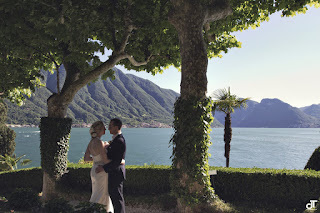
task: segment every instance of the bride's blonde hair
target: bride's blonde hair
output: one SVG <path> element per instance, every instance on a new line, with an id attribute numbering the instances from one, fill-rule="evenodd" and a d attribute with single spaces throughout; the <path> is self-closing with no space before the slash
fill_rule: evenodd
<path id="1" fill-rule="evenodd" d="M 92 138 L 93 138 L 97 137 L 98 133 L 99 133 L 104 130 L 105 127 L 103 122 L 101 121 L 97 121 L 95 122 L 91 125 L 91 126 L 89 131 Z"/>

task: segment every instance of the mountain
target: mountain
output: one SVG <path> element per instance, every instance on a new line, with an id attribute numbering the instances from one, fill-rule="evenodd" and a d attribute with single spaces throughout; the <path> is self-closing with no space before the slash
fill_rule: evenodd
<path id="1" fill-rule="evenodd" d="M 232 120 L 231 119 L 232 125 L 232 126 L 236 126 L 235 127 L 239 126 L 248 114 L 250 114 L 254 108 L 255 105 L 260 103 L 250 100 L 248 100 L 247 103 L 248 107 L 245 109 L 235 109 L 235 112 L 231 114 Z M 216 119 L 221 123 L 224 124 L 225 122 L 225 113 L 220 112 L 216 111 L 218 112 L 215 112 L 214 117 Z"/>
<path id="2" fill-rule="evenodd" d="M 300 109 L 292 106 L 278 99 L 263 99 L 260 103 L 253 101 L 248 101 L 248 109 L 236 109 L 235 112 L 231 114 L 232 120 L 232 127 L 254 127 L 277 128 L 301 128 L 312 127 L 316 128 L 320 127 L 320 119 L 316 117 L 306 113 Z M 220 122 L 224 124 L 224 114 L 221 112 L 216 112 L 215 118 Z"/>
<path id="3" fill-rule="evenodd" d="M 320 119 L 320 104 L 313 104 L 313 105 L 305 107 L 300 108 L 302 111 L 308 115 L 315 117 Z"/>
<path id="4" fill-rule="evenodd" d="M 74 120 L 74 124 L 91 123 L 97 120 L 101 120 L 105 122 L 115 117 L 122 119 L 125 124 L 130 127 L 156 127 L 172 125 L 174 103 L 179 94 L 171 90 L 161 88 L 149 80 L 143 79 L 131 74 L 125 74 L 120 70 L 115 68 L 115 80 L 99 80 L 84 87 L 77 93 L 69 107 L 66 115 Z M 263 99 L 260 103 L 255 101 L 249 100 L 247 109 L 236 109 L 232 115 L 232 127 L 252 127 L 281 128 L 320 127 L 320 104 L 301 108 L 292 107 L 278 99 Z M 47 106 L 46 101 L 52 93 L 57 91 L 56 84 L 56 80 L 57 76 L 48 72 L 43 72 L 44 80 L 46 87 L 38 88 L 34 94 L 26 100 L 24 105 L 20 107 L 14 104 L 7 102 L 8 106 L 8 124 L 31 124 L 38 125 L 41 117 L 47 116 Z M 223 127 L 225 114 L 221 112 L 215 112 L 214 118 L 213 127 Z M 63 67 L 60 70 L 60 89 L 64 81 L 66 72 Z"/>
<path id="5" fill-rule="evenodd" d="M 67 116 L 72 118 L 75 123 L 91 123 L 97 120 L 101 120 L 106 121 L 114 117 L 122 119 L 124 123 L 134 126 L 143 123 L 150 123 L 157 124 L 162 123 L 171 125 L 173 118 L 173 107 L 175 100 L 180 95 L 172 90 L 160 88 L 160 87 L 148 80 L 137 77 L 129 74 L 125 74 L 118 69 L 115 69 L 115 80 L 99 80 L 86 86 L 79 91 L 74 98 L 68 109 Z M 46 99 L 54 92 L 56 92 L 56 76 L 47 72 L 43 72 L 45 84 L 47 88 L 38 88 L 31 98 L 28 98 L 23 106 L 19 107 L 13 104 L 7 102 L 8 106 L 8 119 L 7 123 L 12 124 L 39 124 L 40 117 L 47 116 L 47 112 Z M 63 67 L 60 71 L 60 84 L 64 83 L 65 75 L 65 71 Z"/>

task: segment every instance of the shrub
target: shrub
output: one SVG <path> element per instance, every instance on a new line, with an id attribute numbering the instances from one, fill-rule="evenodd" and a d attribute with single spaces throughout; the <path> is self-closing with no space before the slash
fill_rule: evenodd
<path id="1" fill-rule="evenodd" d="M 37 207 L 40 205 L 40 201 L 39 197 L 36 192 L 29 188 L 18 188 L 9 196 L 8 201 L 8 206 L 17 210 L 28 210 L 32 208 L 33 207 Z"/>
<path id="2" fill-rule="evenodd" d="M 275 169 L 245 168 L 215 168 L 217 171 L 217 175 L 213 177 L 214 183 L 214 188 L 219 197 L 226 201 L 247 201 L 251 203 L 256 203 L 257 205 L 266 206 L 271 205 L 279 207 L 296 208 L 300 210 L 305 209 L 305 205 L 312 199 L 318 199 L 320 192 L 320 173 L 309 170 L 297 170 Z"/>
<path id="3" fill-rule="evenodd" d="M 170 166 L 163 166 L 152 165 L 148 166 L 126 166 L 126 179 L 124 182 L 124 193 L 132 195 L 156 195 L 170 192 L 170 185 L 169 180 L 171 171 L 172 171 Z"/>
<path id="4" fill-rule="evenodd" d="M 234 168 L 210 167 L 211 170 L 217 170 L 217 175 L 211 177 L 213 181 L 216 194 L 222 199 L 226 201 L 245 201 L 263 206 L 267 206 L 295 208 L 305 209 L 305 205 L 312 200 L 318 199 L 320 194 L 320 172 L 309 170 L 264 169 L 256 168 Z M 171 170 L 170 166 L 160 166 L 153 165 L 149 166 L 126 166 L 126 174 L 127 178 L 124 182 L 124 190 L 125 196 L 145 196 L 150 197 L 163 194 L 170 193 L 171 190 L 169 180 Z M 42 185 L 42 172 L 38 167 L 31 169 L 27 169 L 10 172 L 0 172 L 0 192 L 11 191 L 16 187 L 30 187 L 40 192 Z M 68 193 L 89 194 L 91 190 L 90 170 L 91 164 L 69 164 L 69 173 L 64 175 L 58 185 L 62 193 Z"/>
<path id="5" fill-rule="evenodd" d="M 50 200 L 44 205 L 44 209 L 46 213 L 69 213 L 74 211 L 74 210 L 71 204 L 66 200 L 62 198 L 55 198 Z"/>
<path id="6" fill-rule="evenodd" d="M 155 194 L 168 193 L 170 190 L 169 182 L 169 178 L 171 170 L 170 166 L 149 165 L 151 166 L 126 166 L 126 179 L 124 182 L 124 193 L 132 195 L 151 195 Z M 90 172 L 92 165 L 88 164 L 75 164 L 71 163 L 68 167 L 68 173 L 64 174 L 58 184 L 59 189 L 65 190 L 69 190 L 80 189 L 84 191 L 91 191 L 91 185 Z"/>
<path id="7" fill-rule="evenodd" d="M 3 100 L 3 99 L 0 98 L 0 124 L 5 124 L 7 117 L 7 106 Z"/>
<path id="8" fill-rule="evenodd" d="M 14 131 L 6 126 L 5 124 L 0 124 L 0 155 L 4 155 L 6 154 L 11 156 L 13 153 L 15 149 L 15 145 L 16 145 L 14 140 L 15 140 L 16 135 Z"/>
<path id="9" fill-rule="evenodd" d="M 14 140 L 16 136 L 15 132 L 6 126 L 5 123 L 7 119 L 7 107 L 5 103 L 0 98 L 0 155 L 4 155 L 7 154 L 11 156 L 13 154 L 15 147 L 15 142 Z"/>
<path id="10" fill-rule="evenodd" d="M 13 171 L 0 172 L 0 192 L 4 194 L 8 194 L 15 190 L 17 188 L 30 188 L 36 192 L 41 192 L 42 186 L 43 177 L 41 168 L 28 168 L 26 169 L 15 170 Z"/>
<path id="11" fill-rule="evenodd" d="M 320 145 L 319 147 L 315 149 L 315 150 L 309 159 L 305 167 L 305 169 L 309 169 L 317 171 L 320 171 Z"/>
<path id="12" fill-rule="evenodd" d="M 69 163 L 68 166 L 68 172 L 63 175 L 57 185 L 59 188 L 65 191 L 68 190 L 73 190 L 78 189 L 82 191 L 90 191 L 91 189 L 91 185 L 90 172 L 92 165 L 93 164 L 79 164 Z"/>
<path id="13" fill-rule="evenodd" d="M 150 195 L 170 192 L 169 179 L 171 170 L 169 166 L 149 165 L 151 166 L 130 166 L 126 166 L 126 174 L 127 178 L 124 182 L 124 193 L 132 195 Z M 42 172 L 41 168 L 29 168 L 27 169 L 23 169 L 7 172 L 0 172 L 0 192 L 5 193 L 10 192 L 17 187 L 28 187 L 40 192 L 42 187 Z M 91 185 L 90 172 L 92 165 L 90 164 L 78 164 L 70 163 L 68 167 L 68 173 L 64 174 L 57 184 L 58 189 L 64 192 L 73 191 L 82 191 L 91 192 Z"/>
<path id="14" fill-rule="evenodd" d="M 107 213 L 104 207 L 104 205 L 95 203 L 86 202 L 82 202 L 74 208 L 76 208 L 77 209 L 73 212 L 80 213 L 87 213 L 91 212 L 98 213 Z"/>
<path id="15" fill-rule="evenodd" d="M 18 167 L 18 165 L 23 166 L 31 163 L 31 160 L 29 159 L 22 159 L 26 156 L 24 155 L 22 155 L 18 157 L 14 153 L 12 156 L 5 154 L 4 156 L 0 155 L 0 170 L 16 170 Z"/>

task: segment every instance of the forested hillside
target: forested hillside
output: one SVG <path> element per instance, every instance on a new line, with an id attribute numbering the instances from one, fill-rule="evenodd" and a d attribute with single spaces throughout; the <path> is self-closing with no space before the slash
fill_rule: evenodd
<path id="1" fill-rule="evenodd" d="M 76 95 L 69 107 L 67 116 L 73 119 L 74 124 L 91 123 L 97 120 L 108 122 L 111 118 L 118 117 L 129 127 L 167 127 L 172 125 L 174 103 L 179 94 L 171 90 L 161 88 L 149 80 L 143 79 L 131 74 L 125 74 L 120 70 L 115 68 L 115 80 L 99 80 L 81 89 Z M 296 108 L 277 99 L 263 99 L 260 103 L 249 100 L 247 109 L 236 109 L 232 115 L 232 127 L 254 127 L 277 128 L 283 128 L 320 127 L 320 105 L 314 105 L 301 108 Z M 14 104 L 7 102 L 8 106 L 8 124 L 28 124 L 39 125 L 40 118 L 47 115 L 47 108 L 46 101 L 52 93 L 57 91 L 56 80 L 56 75 L 48 72 L 43 72 L 44 80 L 46 87 L 38 88 L 34 94 L 26 100 L 24 105 L 20 107 Z M 219 112 L 215 112 L 213 126 L 216 127 L 223 127 L 225 114 Z M 60 84 L 62 84 L 65 78 L 65 72 L 63 68 L 60 71 Z"/>
<path id="2" fill-rule="evenodd" d="M 142 123 L 162 123 L 171 125 L 173 118 L 172 112 L 174 103 L 179 94 L 170 89 L 163 89 L 150 81 L 137 77 L 133 75 L 125 74 L 118 69 L 115 69 L 115 80 L 108 79 L 104 81 L 100 80 L 90 84 L 80 90 L 75 97 L 68 110 L 68 117 L 71 117 L 75 123 L 91 123 L 97 120 L 107 121 L 116 116 L 124 121 L 123 122 L 130 126 L 140 125 Z M 56 75 L 47 72 L 43 72 L 47 88 L 38 88 L 32 97 L 27 99 L 24 105 L 20 107 L 14 104 L 8 103 L 8 119 L 7 123 L 12 124 L 32 124 L 39 125 L 40 117 L 47 116 L 47 111 L 46 100 L 52 93 L 56 91 Z M 60 69 L 60 82 L 64 82 L 64 69 Z"/>

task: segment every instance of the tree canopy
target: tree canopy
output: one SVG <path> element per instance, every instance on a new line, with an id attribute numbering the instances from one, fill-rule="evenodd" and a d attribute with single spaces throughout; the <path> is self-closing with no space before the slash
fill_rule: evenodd
<path id="1" fill-rule="evenodd" d="M 1 55 L 0 67 L 3 75 L 0 93 L 6 94 L 16 88 L 34 88 L 31 81 L 40 76 L 40 70 L 48 70 L 52 72 L 58 71 L 62 64 L 66 67 L 67 76 L 62 88 L 58 88 L 58 93 L 67 94 L 63 97 L 70 104 L 75 93 L 86 84 L 97 79 L 103 74 L 102 78 L 104 79 L 113 75 L 111 68 L 118 63 L 129 69 L 142 70 L 155 74 L 168 65 L 180 66 L 178 40 L 174 29 L 168 22 L 166 17 L 169 10 L 168 1 L 145 1 L 139 0 L 131 2 L 125 1 L 64 1 L 60 0 L 54 1 L 45 0 L 41 1 L 30 1 L 18 0 L 13 2 L 4 0 L 0 7 L 1 33 L 0 37 Z M 104 62 L 95 54 L 99 52 L 104 53 L 105 49 L 112 50 L 112 55 Z"/>
<path id="2" fill-rule="evenodd" d="M 112 56 L 118 56 L 122 59 L 128 59 L 120 61 L 127 69 L 145 70 L 154 74 L 169 64 L 179 66 L 178 60 L 179 56 L 177 38 L 173 28 L 165 19 L 169 9 L 167 1 L 146 1 L 138 0 L 128 4 L 128 1 L 61 1 L 50 1 L 46 0 L 40 1 L 27 1 L 19 0 L 14 2 L 5 0 L 0 8 L 1 14 L 1 53 L 8 58 L 11 65 L 26 69 L 30 67 L 47 70 L 55 70 L 64 63 L 73 63 L 80 71 L 80 78 L 102 64 L 99 58 L 95 53 L 100 52 L 104 53 L 105 48 L 113 51 Z M 12 71 L 12 67 L 3 66 L 1 70 Z"/>
<path id="3" fill-rule="evenodd" d="M 145 1 L 141 0 L 129 1 L 122 0 L 118 1 L 94 1 L 58 0 L 54 1 L 44 0 L 39 1 L 33 0 L 28 1 L 20 0 L 13 1 L 3 0 L 0 9 L 1 30 L 0 41 L 0 68 L 2 73 L 0 95 L 7 97 L 14 97 L 12 92 L 16 89 L 28 93 L 27 89 L 34 89 L 35 80 L 40 76 L 40 69 L 52 71 L 57 70 L 63 64 L 73 64 L 74 72 L 69 71 L 69 77 L 76 74 L 76 78 L 68 78 L 66 85 L 82 78 L 89 79 L 82 82 L 81 86 L 96 79 L 102 74 L 107 73 L 104 77 L 112 76 L 112 72 L 107 72 L 110 67 L 107 62 L 116 57 L 116 64 L 122 64 L 125 68 L 140 71 L 145 71 L 155 74 L 172 65 L 180 68 L 179 42 L 177 32 L 167 19 L 174 1 L 162 0 Z M 268 0 L 231 0 L 232 15 L 220 20 L 211 21 L 209 17 L 203 28 L 208 58 L 219 56 L 233 47 L 241 47 L 241 43 L 230 33 L 258 26 L 263 21 L 268 20 L 268 15 L 281 10 L 284 16 L 293 15 L 297 12 L 306 12 L 307 4 L 319 6 L 319 0 L 308 0 L 298 1 L 282 0 L 278 1 Z M 112 54 L 106 62 L 101 62 L 96 52 L 104 53 L 105 49 L 112 50 Z M 211 7 L 217 1 L 209 0 L 203 0 L 193 4 L 200 4 L 208 9 L 209 13 L 215 9 Z M 106 67 L 107 70 L 96 72 L 100 68 Z M 93 69 L 97 74 L 93 75 Z"/>

